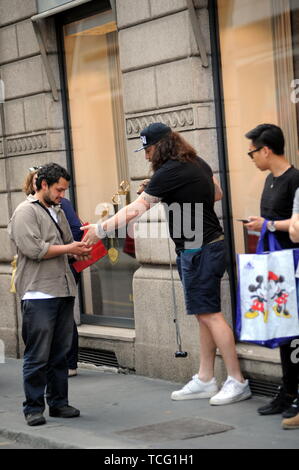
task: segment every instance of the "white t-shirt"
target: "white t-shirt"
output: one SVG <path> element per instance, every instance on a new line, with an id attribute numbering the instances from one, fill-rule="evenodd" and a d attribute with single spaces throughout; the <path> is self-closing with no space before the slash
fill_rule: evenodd
<path id="1" fill-rule="evenodd" d="M 35 291 L 28 291 L 30 292 L 26 292 L 22 299 L 23 300 L 29 300 L 46 299 L 55 298 L 52 296 L 41 292 Z M 54 207 L 49 207 L 48 209 L 55 221 L 58 223 L 58 219 L 56 211 L 52 208 Z"/>

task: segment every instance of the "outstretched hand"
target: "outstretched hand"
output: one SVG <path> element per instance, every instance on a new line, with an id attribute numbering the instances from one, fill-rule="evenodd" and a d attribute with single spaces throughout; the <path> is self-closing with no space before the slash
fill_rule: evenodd
<path id="1" fill-rule="evenodd" d="M 87 231 L 82 240 L 88 246 L 92 245 L 98 242 L 100 238 L 98 235 L 97 228 L 97 224 L 91 224 L 84 226 L 80 227 L 80 230 Z"/>

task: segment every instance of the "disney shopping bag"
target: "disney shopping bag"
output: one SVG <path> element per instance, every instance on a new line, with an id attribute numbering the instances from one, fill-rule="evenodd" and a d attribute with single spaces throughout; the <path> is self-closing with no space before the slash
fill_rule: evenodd
<path id="1" fill-rule="evenodd" d="M 297 291 L 297 280 L 295 276 L 299 255 L 298 250 L 287 249 L 281 250 L 274 234 L 266 231 L 266 222 L 263 227 L 257 249 L 257 254 L 244 254 L 238 255 L 238 288 L 237 311 L 237 333 L 240 341 L 253 342 L 271 348 L 275 348 L 299 335 L 299 325 Z M 268 237 L 269 252 L 263 252 L 263 244 L 265 237 Z"/>

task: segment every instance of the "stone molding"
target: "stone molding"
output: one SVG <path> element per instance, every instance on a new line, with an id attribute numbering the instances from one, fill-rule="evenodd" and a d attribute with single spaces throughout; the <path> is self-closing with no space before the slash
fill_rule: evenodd
<path id="1" fill-rule="evenodd" d="M 21 154 L 31 153 L 35 153 L 47 150 L 48 146 L 47 137 L 47 133 L 37 133 L 37 134 L 21 136 L 17 137 L 7 138 L 7 155 L 10 156 Z"/>
<path id="2" fill-rule="evenodd" d="M 7 157 L 14 156 L 46 152 L 54 150 L 61 150 L 63 145 L 62 144 L 64 137 L 60 131 L 43 131 L 41 132 L 28 134 L 11 137 L 6 138 Z M 0 154 L 1 152 L 2 146 L 0 141 Z"/>
<path id="3" fill-rule="evenodd" d="M 199 104 L 192 104 L 177 108 L 171 108 L 162 110 L 158 110 L 154 112 L 145 113 L 127 116 L 126 121 L 126 130 L 127 138 L 131 139 L 139 137 L 140 131 L 153 122 L 161 122 L 169 126 L 176 131 L 183 131 L 199 129 L 205 129 L 215 127 L 214 119 L 212 116 L 212 108 L 211 103 L 201 103 Z"/>

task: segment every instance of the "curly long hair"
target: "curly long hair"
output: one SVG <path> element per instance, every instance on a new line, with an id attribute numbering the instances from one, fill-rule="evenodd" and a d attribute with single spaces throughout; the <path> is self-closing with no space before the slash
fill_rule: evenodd
<path id="1" fill-rule="evenodd" d="M 179 133 L 175 132 L 170 132 L 158 142 L 155 147 L 155 151 L 152 158 L 152 168 L 154 172 L 158 170 L 166 161 L 170 160 L 174 160 L 182 162 L 188 162 L 197 163 L 196 156 L 197 158 L 197 154 L 195 150 Z"/>

